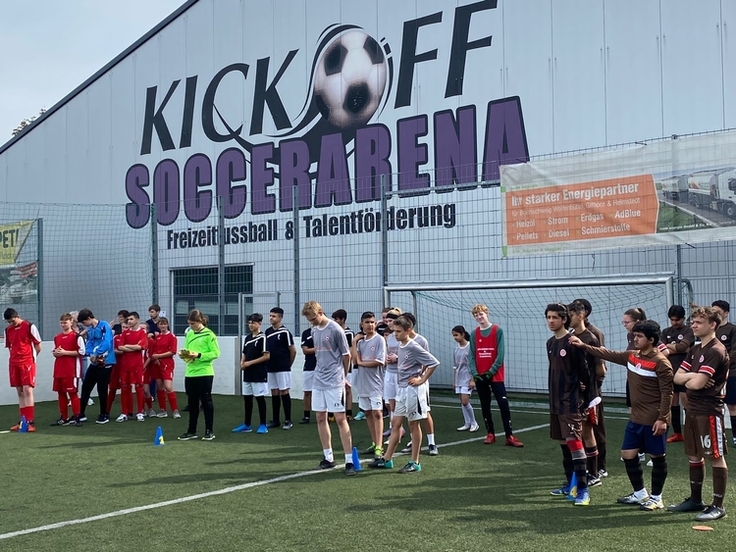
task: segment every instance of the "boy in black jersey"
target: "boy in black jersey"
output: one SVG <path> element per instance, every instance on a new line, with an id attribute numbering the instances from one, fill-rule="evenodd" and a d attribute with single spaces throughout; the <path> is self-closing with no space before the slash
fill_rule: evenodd
<path id="1" fill-rule="evenodd" d="M 269 395 L 267 365 L 270 358 L 265 335 L 261 330 L 263 316 L 257 312 L 248 317 L 248 326 L 250 333 L 244 337 L 240 364 L 243 375 L 242 392 L 244 400 L 244 423 L 232 430 L 235 433 L 247 433 L 252 432 L 252 420 L 253 400 L 254 396 L 258 407 L 260 424 L 257 430 L 258 435 L 268 433 L 266 422 L 266 405 L 265 396 Z"/>

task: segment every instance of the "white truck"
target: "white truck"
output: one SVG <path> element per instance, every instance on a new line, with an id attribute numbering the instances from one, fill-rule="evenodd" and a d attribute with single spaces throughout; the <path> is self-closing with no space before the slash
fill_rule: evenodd
<path id="1" fill-rule="evenodd" d="M 680 176 L 675 176 L 663 179 L 660 183 L 660 188 L 665 199 L 687 203 L 688 201 L 689 190 L 688 175 L 682 175 Z"/>
<path id="2" fill-rule="evenodd" d="M 736 168 L 727 168 L 715 171 L 705 171 L 691 174 L 688 178 L 688 201 L 692 206 L 711 209 L 722 213 L 730 218 L 736 219 Z"/>

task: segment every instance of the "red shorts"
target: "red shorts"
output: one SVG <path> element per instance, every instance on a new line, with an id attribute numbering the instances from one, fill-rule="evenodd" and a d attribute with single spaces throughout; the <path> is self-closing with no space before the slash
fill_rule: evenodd
<path id="1" fill-rule="evenodd" d="M 124 367 L 120 373 L 120 380 L 121 386 L 130 385 L 142 385 L 143 381 L 143 371 L 141 367 L 132 368 Z"/>
<path id="2" fill-rule="evenodd" d="M 163 363 L 160 362 L 156 364 L 152 362 L 149 366 L 149 371 L 151 369 L 152 379 L 157 380 L 173 380 L 174 366 L 167 366 Z"/>
<path id="3" fill-rule="evenodd" d="M 54 377 L 53 380 L 53 386 L 52 391 L 59 393 L 76 393 L 78 388 L 78 378 L 74 377 L 64 377 L 60 378 Z"/>
<path id="4" fill-rule="evenodd" d="M 35 388 L 36 382 L 36 366 L 35 362 L 27 364 L 9 364 L 9 371 L 10 387 L 16 387 L 29 386 Z"/>
<path id="5" fill-rule="evenodd" d="M 121 370 L 119 364 L 115 364 L 112 368 L 108 387 L 110 389 L 119 390 L 121 386 L 120 374 Z"/>

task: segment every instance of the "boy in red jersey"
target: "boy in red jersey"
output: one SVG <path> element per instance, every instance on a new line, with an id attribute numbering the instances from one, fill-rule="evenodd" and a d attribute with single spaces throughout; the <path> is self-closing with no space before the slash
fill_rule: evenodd
<path id="1" fill-rule="evenodd" d="M 112 367 L 111 372 L 110 379 L 108 387 L 107 412 L 111 412 L 117 392 L 121 387 L 121 380 L 120 375 L 124 361 L 123 352 L 120 348 L 123 343 L 123 334 L 128 330 L 127 325 L 127 321 L 123 320 L 120 333 L 116 332 L 113 338 L 113 344 L 116 362 Z M 129 311 L 120 311 L 126 313 Z"/>
<path id="2" fill-rule="evenodd" d="M 162 316 L 157 323 L 159 331 L 155 336 L 150 351 L 150 357 L 149 370 L 151 366 L 156 383 L 157 397 L 160 409 L 157 417 L 162 418 L 167 417 L 166 400 L 168 398 L 174 418 L 180 418 L 176 394 L 173 390 L 173 376 L 175 364 L 174 359 L 178 349 L 177 337 L 169 331 L 169 320 Z"/>
<path id="3" fill-rule="evenodd" d="M 60 417 L 52 426 L 63 426 L 70 425 L 81 426 L 80 417 L 80 401 L 77 393 L 78 383 L 81 376 L 81 363 L 85 350 L 84 339 L 72 329 L 73 318 L 71 314 L 67 313 L 60 316 L 61 333 L 57 334 L 54 339 L 54 347 L 52 354 L 55 358 L 53 374 L 53 391 L 57 392 Z M 68 417 L 68 405 L 71 401 L 73 417 Z"/>
<path id="4" fill-rule="evenodd" d="M 133 412 L 133 389 L 135 389 L 137 402 L 137 410 L 136 419 L 140 422 L 145 421 L 144 412 L 143 372 L 144 368 L 144 354 L 148 344 L 148 338 L 145 328 L 140 327 L 138 313 L 134 311 L 129 313 L 127 321 L 129 330 L 123 333 L 123 343 L 119 348 L 123 353 L 123 365 L 120 372 L 121 380 L 121 394 L 122 412 L 116 421 L 123 422 L 128 420 L 128 414 Z"/>
<path id="5" fill-rule="evenodd" d="M 153 408 L 153 395 L 156 391 L 156 384 L 157 370 L 151 360 L 151 351 L 153 347 L 154 339 L 154 335 L 158 335 L 158 327 L 156 334 L 147 333 L 146 345 L 143 351 L 143 357 L 144 363 L 142 377 L 145 408 L 143 413 L 149 417 L 156 417 L 157 413 Z M 138 328 L 148 332 L 148 323 L 140 321 Z"/>
<path id="6" fill-rule="evenodd" d="M 21 319 L 15 309 L 8 308 L 4 312 L 4 319 L 8 325 L 5 330 L 5 345 L 9 350 L 9 371 L 11 387 L 15 387 L 19 398 L 19 404 L 20 420 L 24 417 L 28 423 L 28 432 L 35 432 L 35 413 L 34 392 L 36 377 L 36 356 L 41 350 L 41 337 L 35 325 L 27 321 Z M 20 422 L 9 429 L 13 431 L 18 431 L 22 428 Z"/>

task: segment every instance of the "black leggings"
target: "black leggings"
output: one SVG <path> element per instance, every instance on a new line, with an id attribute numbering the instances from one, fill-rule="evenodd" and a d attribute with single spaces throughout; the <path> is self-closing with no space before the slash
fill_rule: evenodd
<path id="1" fill-rule="evenodd" d="M 107 411 L 108 391 L 108 387 L 112 369 L 112 365 L 101 366 L 96 364 L 89 364 L 84 377 L 82 385 L 82 393 L 80 401 L 80 416 L 84 416 L 88 401 L 95 386 L 97 386 L 100 414 L 102 416 L 110 414 Z"/>
<path id="2" fill-rule="evenodd" d="M 199 406 L 201 402 L 205 420 L 205 431 L 213 432 L 214 407 L 211 394 L 214 376 L 198 376 L 196 377 L 185 377 L 185 390 L 188 399 L 189 419 L 188 433 L 196 434 L 199 415 Z"/>
<path id="3" fill-rule="evenodd" d="M 481 409 L 487 432 L 488 433 L 494 433 L 494 426 L 491 413 L 491 392 L 495 397 L 498 405 L 505 431 L 506 437 L 510 437 L 512 434 L 510 410 L 509 403 L 506 394 L 506 390 L 504 382 L 491 382 L 483 379 L 476 382 L 476 388 L 481 405 Z"/>

